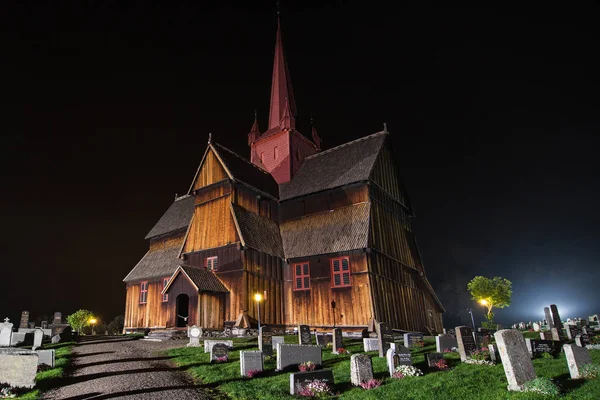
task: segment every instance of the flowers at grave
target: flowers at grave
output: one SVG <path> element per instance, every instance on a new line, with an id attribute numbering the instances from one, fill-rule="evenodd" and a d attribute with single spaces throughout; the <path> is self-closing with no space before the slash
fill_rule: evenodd
<path id="1" fill-rule="evenodd" d="M 392 378 L 397 379 L 401 379 L 405 377 L 403 373 L 399 371 L 395 371 L 392 375 Z"/>
<path id="2" fill-rule="evenodd" d="M 463 362 L 467 364 L 485 365 L 492 366 L 496 364 L 492 361 L 486 360 L 478 360 L 470 358 L 467 359 Z"/>
<path id="3" fill-rule="evenodd" d="M 316 368 L 316 364 L 310 361 L 299 364 L 298 367 L 299 371 L 304 372 L 310 371 L 314 371 Z"/>
<path id="4" fill-rule="evenodd" d="M 527 382 L 523 386 L 523 390 L 526 392 L 531 392 L 540 394 L 545 395 L 556 396 L 560 394 L 560 389 L 556 383 L 554 383 L 552 379 L 544 377 L 540 377 Z"/>
<path id="5" fill-rule="evenodd" d="M 581 368 L 581 372 L 580 373 L 583 378 L 588 379 L 599 379 L 600 377 L 600 365 L 594 364 L 586 364 Z"/>
<path id="6" fill-rule="evenodd" d="M 481 348 L 483 349 L 473 351 L 470 356 L 471 359 L 479 361 L 483 361 L 487 360 L 491 357 L 487 348 Z"/>
<path id="7" fill-rule="evenodd" d="M 413 347 L 419 348 L 423 348 L 425 346 L 425 342 L 423 341 L 417 341 L 413 343 Z"/>
<path id="8" fill-rule="evenodd" d="M 16 396 L 16 394 L 12 393 L 10 387 L 2 387 L 4 388 L 0 389 L 0 398 L 15 398 Z"/>
<path id="9" fill-rule="evenodd" d="M 434 363 L 436 369 L 437 368 L 439 370 L 447 370 L 449 367 L 447 362 L 445 359 L 441 359 Z"/>
<path id="10" fill-rule="evenodd" d="M 442 352 L 443 353 L 452 353 L 456 352 L 455 348 L 445 348 L 447 349 L 443 349 Z"/>
<path id="11" fill-rule="evenodd" d="M 600 350 L 600 344 L 590 344 L 585 346 L 589 350 Z"/>
<path id="12" fill-rule="evenodd" d="M 298 395 L 306 397 L 324 398 L 328 398 L 333 394 L 331 389 L 327 383 L 323 381 L 319 380 L 314 380 L 303 386 L 301 388 L 297 393 Z"/>
<path id="13" fill-rule="evenodd" d="M 337 349 L 337 353 L 340 354 L 351 354 L 351 352 L 345 348 L 343 347 L 341 347 Z"/>
<path id="14" fill-rule="evenodd" d="M 220 356 L 222 357 L 218 357 L 213 361 L 216 363 L 223 363 L 228 362 L 228 356 Z"/>
<path id="15" fill-rule="evenodd" d="M 411 365 L 400 365 L 395 368 L 395 372 L 401 372 L 404 377 L 408 377 L 421 376 L 423 375 L 423 372 L 419 369 Z"/>
<path id="16" fill-rule="evenodd" d="M 366 381 L 360 383 L 360 385 L 363 389 L 368 390 L 374 389 L 380 387 L 383 382 L 382 380 L 374 379 L 370 379 Z"/>
<path id="17" fill-rule="evenodd" d="M 249 378 L 253 378 L 259 375 L 260 375 L 261 371 L 257 370 L 251 370 L 247 372 L 247 377 Z"/>
<path id="18" fill-rule="evenodd" d="M 329 342 L 324 346 L 329 349 L 332 348 L 333 348 L 333 343 L 331 342 Z"/>

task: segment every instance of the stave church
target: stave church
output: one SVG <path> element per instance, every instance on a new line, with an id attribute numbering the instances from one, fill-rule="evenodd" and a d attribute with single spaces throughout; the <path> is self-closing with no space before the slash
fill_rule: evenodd
<path id="1" fill-rule="evenodd" d="M 424 332 L 441 332 L 443 307 L 428 280 L 411 226 L 414 215 L 394 159 L 387 129 L 329 149 L 321 149 L 321 140 L 314 126 L 309 138 L 295 128 L 296 104 L 284 51 L 279 22 L 276 35 L 268 128 L 261 132 L 256 117 L 247 138 L 250 149 L 249 159 L 232 151 L 210 139 L 191 182 L 187 195 L 178 196 L 146 236 L 149 250 L 126 276 L 125 331 L 178 328 L 194 325 L 215 329 L 254 323 L 259 317 L 262 324 L 291 328 L 304 323 L 317 330 L 334 326 L 360 331 L 373 321 L 384 322 L 394 329 Z"/>

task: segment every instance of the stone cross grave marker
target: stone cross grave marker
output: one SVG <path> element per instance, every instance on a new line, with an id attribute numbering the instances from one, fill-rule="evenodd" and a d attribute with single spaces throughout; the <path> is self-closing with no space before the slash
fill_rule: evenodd
<path id="1" fill-rule="evenodd" d="M 28 328 L 29 320 L 29 311 L 22 311 L 21 316 L 19 327 L 20 328 Z"/>
<path id="2" fill-rule="evenodd" d="M 310 361 L 318 365 L 322 364 L 321 352 L 322 348 L 317 345 L 305 345 L 283 344 L 278 344 L 277 359 L 277 370 L 281 371 L 286 369 L 297 368 L 299 364 Z"/>
<path id="3" fill-rule="evenodd" d="M 11 346 L 12 342 L 12 336 L 13 324 L 9 322 L 9 318 L 5 318 L 4 323 L 0 323 L 0 347 L 7 347 Z"/>
<path id="4" fill-rule="evenodd" d="M 525 339 L 527 348 L 532 358 L 535 358 L 539 356 L 543 353 L 548 353 L 554 356 L 557 354 L 557 348 L 554 341 L 549 340 L 545 340 Z M 558 348 L 558 352 L 561 350 Z"/>
<path id="5" fill-rule="evenodd" d="M 263 353 L 260 351 L 240 351 L 240 360 L 241 376 L 248 376 L 249 371 L 263 371 Z"/>
<path id="6" fill-rule="evenodd" d="M 565 344 L 563 347 L 565 353 L 568 366 L 570 373 L 572 379 L 578 379 L 582 378 L 581 373 L 581 369 L 584 365 L 589 364 L 592 362 L 591 358 L 587 349 L 573 344 Z"/>
<path id="7" fill-rule="evenodd" d="M 384 322 L 381 322 L 376 325 L 378 343 L 379 357 L 385 357 L 388 349 L 390 348 L 390 343 L 392 343 L 394 339 L 393 337 L 393 333 L 392 329 L 387 326 Z"/>
<path id="8" fill-rule="evenodd" d="M 439 335 L 437 336 L 436 337 L 436 351 L 440 353 L 445 351 L 446 350 L 450 350 L 454 347 L 455 349 L 457 346 L 457 342 L 456 338 L 450 335 Z"/>
<path id="9" fill-rule="evenodd" d="M 467 326 L 459 326 L 455 328 L 456 332 L 457 345 L 459 354 L 462 362 L 466 361 L 477 348 L 474 338 L 472 334 L 472 329 Z"/>
<path id="10" fill-rule="evenodd" d="M 586 334 L 579 334 L 581 335 L 577 335 L 575 339 L 576 345 L 580 347 L 585 347 L 588 345 L 592 344 L 592 341 L 590 335 Z"/>
<path id="11" fill-rule="evenodd" d="M 334 379 L 333 374 L 331 370 L 315 370 L 317 371 L 300 372 L 290 373 L 290 394 L 295 395 L 299 391 L 305 386 L 311 382 L 318 380 L 325 383 L 329 386 L 332 387 L 334 383 Z"/>
<path id="12" fill-rule="evenodd" d="M 44 331 L 40 328 L 36 328 L 34 332 L 34 338 L 32 350 L 34 350 L 41 346 L 42 344 L 44 333 Z"/>
<path id="13" fill-rule="evenodd" d="M 371 358 L 365 354 L 355 354 L 351 356 L 350 365 L 351 383 L 355 386 L 359 386 L 363 382 L 373 379 L 373 370 Z"/>
<path id="14" fill-rule="evenodd" d="M 272 328 L 269 326 L 261 326 L 259 332 L 259 350 L 263 352 L 263 354 L 270 357 L 273 353 L 272 335 L 273 337 Z"/>
<path id="15" fill-rule="evenodd" d="M 199 327 L 195 325 L 193 325 L 188 331 L 188 337 L 190 338 L 190 342 L 187 345 L 187 347 L 200 347 L 200 343 L 199 340 L 203 333 L 202 328 Z"/>
<path id="16" fill-rule="evenodd" d="M 210 353 L 210 352 L 212 348 L 215 344 L 224 344 L 230 348 L 233 348 L 233 341 L 231 340 L 204 340 L 204 353 Z"/>
<path id="17" fill-rule="evenodd" d="M 337 350 L 344 347 L 343 341 L 342 332 L 341 328 L 334 328 L 332 332 L 332 341 L 333 339 L 332 352 L 337 355 Z"/>
<path id="18" fill-rule="evenodd" d="M 405 333 L 404 336 L 404 346 L 408 348 L 410 348 L 415 347 L 418 342 L 422 342 L 423 340 L 423 335 L 419 333 Z"/>
<path id="19" fill-rule="evenodd" d="M 428 353 L 426 354 L 426 358 L 428 365 L 428 367 L 433 368 L 437 367 L 436 366 L 435 364 L 441 360 L 445 359 L 442 353 L 435 352 L 437 353 Z"/>
<path id="20" fill-rule="evenodd" d="M 550 309 L 549 307 L 545 307 L 544 310 L 546 321 L 549 330 L 550 329 L 554 327 L 554 325 L 551 313 L 550 314 Z"/>
<path id="21" fill-rule="evenodd" d="M 523 384 L 537 377 L 523 336 L 519 331 L 510 329 L 502 330 L 495 333 L 495 337 L 500 356 L 508 383 L 508 390 L 515 391 L 522 391 Z"/>
<path id="22" fill-rule="evenodd" d="M 223 357 L 227 357 L 227 361 L 228 360 L 228 356 L 229 348 L 226 344 L 221 343 L 217 343 L 212 346 L 210 353 L 210 359 L 212 364 L 214 361 L 218 361 L 218 359 L 223 359 Z"/>
<path id="23" fill-rule="evenodd" d="M 366 352 L 371 351 L 375 351 L 379 349 L 378 342 L 379 342 L 377 338 L 364 338 L 363 341 L 364 351 Z"/>
<path id="24" fill-rule="evenodd" d="M 308 325 L 299 325 L 298 329 L 299 335 L 299 344 L 302 345 L 311 345 L 312 343 L 311 333 L 310 328 Z"/>

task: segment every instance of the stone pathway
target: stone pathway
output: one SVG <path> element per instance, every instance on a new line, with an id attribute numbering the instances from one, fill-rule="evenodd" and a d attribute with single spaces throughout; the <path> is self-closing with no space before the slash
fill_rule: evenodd
<path id="1" fill-rule="evenodd" d="M 171 363 L 168 357 L 155 353 L 169 348 L 185 346 L 186 340 L 173 340 L 161 342 L 152 342 L 126 339 L 122 340 L 99 338 L 99 340 L 81 343 L 74 348 L 74 360 L 70 375 L 61 382 L 61 387 L 50 391 L 44 395 L 44 399 L 82 400 L 87 399 L 193 399 L 211 399 L 215 396 L 208 390 L 194 385 L 188 374 Z"/>

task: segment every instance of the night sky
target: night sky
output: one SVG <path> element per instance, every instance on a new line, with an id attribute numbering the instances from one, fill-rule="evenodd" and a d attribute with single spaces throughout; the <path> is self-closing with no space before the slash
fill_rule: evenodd
<path id="1" fill-rule="evenodd" d="M 563 318 L 600 312 L 599 272 L 600 200 L 599 170 L 600 90 L 598 53 L 600 12 L 590 1 L 587 8 L 519 14 L 523 10 L 455 9 L 390 9 L 358 2 L 282 3 L 283 37 L 298 107 L 300 132 L 310 134 L 308 119 L 312 111 L 325 149 L 382 130 L 382 122 L 387 122 L 398 164 L 416 212 L 415 229 L 429 279 L 447 309 L 444 319 L 446 327 L 468 322 L 465 308 L 473 306 L 479 320 L 485 310 L 471 301 L 465 285 L 474 275 L 503 276 L 514 282 L 513 306 L 497 312 L 497 321 L 507 324 L 543 317 L 543 306 L 556 302 Z M 2 277 L 0 292 L 0 316 L 17 320 L 21 310 L 29 309 L 33 318 L 59 311 L 66 315 L 80 308 L 92 309 L 107 321 L 124 312 L 124 278 L 149 247 L 144 237 L 175 198 L 187 191 L 212 131 L 214 140 L 248 158 L 247 136 L 257 108 L 261 129 L 266 129 L 276 25 L 275 8 L 232 3 L 212 8 L 192 2 L 143 3 L 127 7 L 116 1 L 86 1 L 75 6 L 11 5 L 11 1 L 0 4 L 1 133 Z"/>

